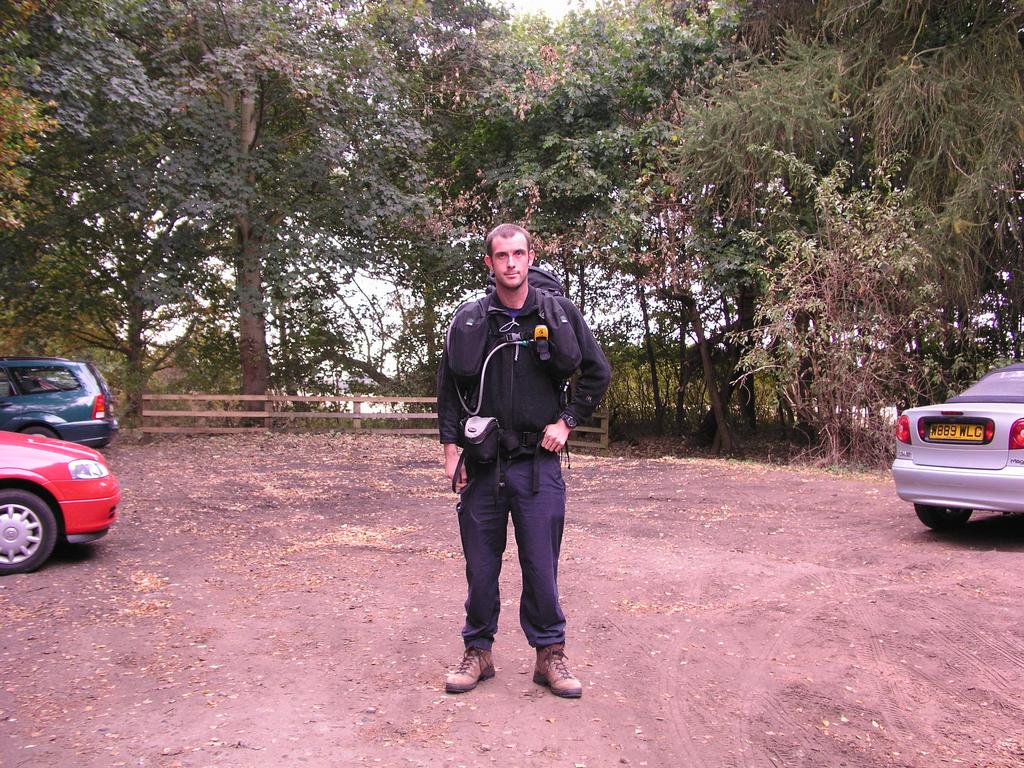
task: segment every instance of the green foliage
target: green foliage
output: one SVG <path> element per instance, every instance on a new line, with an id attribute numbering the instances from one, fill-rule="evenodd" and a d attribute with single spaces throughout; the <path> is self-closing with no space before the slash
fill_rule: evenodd
<path id="1" fill-rule="evenodd" d="M 241 350 L 264 345 L 268 320 L 278 369 L 273 381 L 284 388 L 328 386 L 340 379 L 318 375 L 320 356 L 383 380 L 385 348 L 354 350 L 349 342 L 361 319 L 337 310 L 337 291 L 356 268 L 388 263 L 384 243 L 408 216 L 425 217 L 424 176 L 417 166 L 426 138 L 419 112 L 434 79 L 443 79 L 446 65 L 433 59 L 454 59 L 450 47 L 488 15 L 481 6 L 412 6 L 382 2 L 370 5 L 124 1 L 65 7 L 67 16 L 37 26 L 30 47 L 41 64 L 32 88 L 52 103 L 61 127 L 34 157 L 34 197 L 53 213 L 36 219 L 9 247 L 4 294 L 19 307 L 11 316 L 61 338 L 76 339 L 124 356 L 123 383 L 136 393 L 184 347 L 192 347 L 204 323 L 237 320 L 249 342 L 217 344 Z M 233 280 L 236 307 L 223 304 L 225 280 Z"/>
<path id="2" fill-rule="evenodd" d="M 429 393 L 447 321 L 456 303 L 483 288 L 482 235 L 499 220 L 530 226 L 542 261 L 558 273 L 605 343 L 618 371 L 609 400 L 619 425 L 706 432 L 769 418 L 810 428 L 820 457 L 880 461 L 882 408 L 940 397 L 998 360 L 1024 353 L 1024 275 L 1021 3 L 1009 0 L 741 0 L 711 3 L 606 0 L 552 23 L 541 17 L 510 18 L 481 0 L 254 2 L 238 0 L 126 0 L 44 3 L 21 0 L 0 9 L 0 320 L 6 351 L 67 353 L 101 360 L 135 406 L 143 388 Z M 756 402 L 741 411 L 737 395 L 750 380 Z"/>
<path id="3" fill-rule="evenodd" d="M 772 254 L 778 266 L 765 276 L 769 286 L 759 312 L 760 324 L 747 360 L 754 370 L 773 370 L 800 425 L 817 436 L 816 455 L 829 464 L 852 462 L 879 464 L 889 458 L 891 426 L 894 406 L 904 407 L 929 388 L 932 371 L 920 350 L 938 330 L 934 314 L 935 288 L 924 279 L 931 259 L 916 237 L 919 213 L 909 193 L 893 189 L 887 175 L 877 173 L 870 188 L 849 188 L 850 166 L 841 162 L 825 177 L 793 156 L 769 152 L 782 167 L 773 202 L 786 225 L 774 229 L 772 242 L 756 234 L 751 237 Z M 793 213 L 795 192 L 813 201 L 814 225 L 805 225 Z"/>
<path id="4" fill-rule="evenodd" d="M 970 311 L 993 273 L 1007 268 L 1006 252 L 1024 243 L 1021 219 L 1024 208 L 1018 191 L 1024 178 L 1024 129 L 1021 45 L 1018 32 L 1024 22 L 1024 4 L 999 0 L 919 0 L 910 4 L 884 0 L 868 14 L 851 2 L 831 2 L 823 17 L 825 29 L 847 53 L 858 85 L 850 95 L 868 157 L 876 165 L 899 152 L 905 157 L 905 182 L 930 209 L 933 221 L 926 235 L 929 247 L 938 255 L 943 303 Z"/>
<path id="5" fill-rule="evenodd" d="M 373 379 L 385 378 L 376 349 L 355 361 L 343 342 L 347 335 L 328 327 L 327 318 L 337 317 L 328 279 L 317 297 L 308 283 L 294 307 L 284 283 L 310 262 L 326 273 L 351 274 L 358 268 L 374 269 L 387 261 L 385 244 L 403 240 L 429 218 L 424 164 L 428 134 L 421 121 L 434 98 L 430 91 L 455 67 L 448 46 L 466 38 L 485 15 L 479 7 L 398 3 L 340 4 L 193 3 L 177 12 L 174 42 L 168 48 L 185 137 L 174 159 L 182 186 L 193 190 L 189 205 L 224 233 L 222 259 L 233 267 L 237 289 L 244 390 L 261 392 L 270 382 L 266 328 L 290 326 L 288 314 L 297 312 L 319 323 L 313 334 L 325 355 L 349 362 Z M 278 362 L 294 370 L 277 378 L 285 384 L 314 363 L 295 368 L 297 356 L 286 352 Z M 412 241 L 422 249 L 422 237 Z"/>
<path id="6" fill-rule="evenodd" d="M 240 372 L 237 364 L 238 356 L 237 336 L 228 325 L 220 321 L 212 313 L 209 322 L 198 323 L 195 330 L 177 347 L 168 367 L 155 374 L 148 383 L 148 391 L 174 393 L 230 393 L 240 391 Z"/>
<path id="7" fill-rule="evenodd" d="M 677 194 L 707 217 L 748 222 L 757 218 L 757 210 L 774 169 L 768 159 L 749 148 L 764 145 L 792 154 L 815 167 L 846 154 L 850 140 L 844 94 L 847 90 L 848 65 L 842 51 L 828 46 L 787 39 L 785 59 L 769 64 L 747 58 L 722 71 L 705 101 L 691 100 L 679 104 L 676 125 L 664 154 L 668 181 Z"/>
<path id="8" fill-rule="evenodd" d="M 52 103 L 60 128 L 50 133 L 32 158 L 33 196 L 40 213 L 20 231 L 6 238 L 13 265 L 4 292 L 20 321 L 53 339 L 62 339 L 61 352 L 84 346 L 112 361 L 111 380 L 128 395 L 122 413 L 135 414 L 141 405 L 140 396 L 150 376 L 165 365 L 199 309 L 197 298 L 218 280 L 205 270 L 205 254 L 199 230 L 181 213 L 179 192 L 168 179 L 162 116 L 170 104 L 170 93 L 147 68 L 144 56 L 150 31 L 133 3 L 95 9 L 98 15 L 79 18 L 77 24 L 61 25 L 53 18 L 35 28 L 31 43 L 41 68 L 30 84 L 35 92 Z M 36 340 L 26 352 L 42 351 Z"/>
<path id="9" fill-rule="evenodd" d="M 672 119 L 674 147 L 663 152 L 667 196 L 677 208 L 688 255 L 738 231 L 750 229 L 773 248 L 747 252 L 746 267 L 732 273 L 737 278 L 753 270 L 772 280 L 779 273 L 785 238 L 793 231 L 822 234 L 817 198 L 804 189 L 787 187 L 786 216 L 781 216 L 776 197 L 785 184 L 775 164 L 777 152 L 785 153 L 826 178 L 841 163 L 846 194 L 873 187 L 875 176 L 901 158 L 892 183 L 915 199 L 913 239 L 930 254 L 915 278 L 935 291 L 929 306 L 942 330 L 917 340 L 920 360 L 943 374 L 928 377 L 928 391 L 908 389 L 903 398 L 939 398 L 986 367 L 993 356 L 1019 354 L 1021 275 L 1021 182 L 1024 166 L 1020 40 L 1022 4 L 988 0 L 956 2 L 884 0 L 878 2 L 795 0 L 779 3 L 740 4 L 736 61 L 700 98 L 682 98 Z M 728 272 L 714 266 L 717 256 L 702 257 L 682 275 L 702 282 L 700 293 L 707 296 Z"/>
<path id="10" fill-rule="evenodd" d="M 54 128 L 54 121 L 46 113 L 46 104 L 26 93 L 21 82 L 36 70 L 36 63 L 25 54 L 26 38 L 23 28 L 38 10 L 38 3 L 33 0 L 13 0 L 0 6 L 0 231 L 20 228 L 30 212 L 28 194 L 29 174 L 23 166 L 25 159 L 37 149 L 41 137 Z"/>

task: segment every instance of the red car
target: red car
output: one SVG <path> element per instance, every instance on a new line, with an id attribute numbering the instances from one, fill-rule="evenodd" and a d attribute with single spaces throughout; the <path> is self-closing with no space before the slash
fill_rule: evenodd
<path id="1" fill-rule="evenodd" d="M 0 431 L 0 575 L 29 572 L 38 568 L 49 558 L 59 538 L 71 543 L 85 543 L 102 537 L 117 518 L 120 490 L 118 482 L 110 472 L 102 455 L 93 449 L 51 438 Z"/>

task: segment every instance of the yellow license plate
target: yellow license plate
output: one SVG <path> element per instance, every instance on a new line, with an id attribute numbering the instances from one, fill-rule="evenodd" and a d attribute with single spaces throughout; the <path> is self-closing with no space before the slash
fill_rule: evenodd
<path id="1" fill-rule="evenodd" d="M 948 441 L 966 443 L 976 443 L 980 444 L 984 442 L 985 434 L 984 426 L 979 424 L 963 423 L 950 423 L 934 422 L 928 425 L 928 440 Z"/>

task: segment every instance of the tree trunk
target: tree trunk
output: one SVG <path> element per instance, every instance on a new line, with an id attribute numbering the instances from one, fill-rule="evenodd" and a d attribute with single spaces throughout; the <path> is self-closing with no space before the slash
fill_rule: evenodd
<path id="1" fill-rule="evenodd" d="M 685 404 L 685 398 L 690 379 L 691 367 L 686 342 L 686 332 L 689 325 L 685 309 L 682 309 L 679 314 L 679 337 L 678 384 L 676 393 L 675 434 L 682 435 L 684 430 Z"/>
<path id="2" fill-rule="evenodd" d="M 262 256 L 261 252 L 262 238 L 254 232 L 254 222 L 246 200 L 243 209 L 236 217 L 237 246 L 236 255 L 236 285 L 239 314 L 239 347 L 243 394 L 266 395 L 269 385 L 270 363 L 266 337 L 267 333 Z M 255 179 L 250 163 L 252 153 L 255 148 L 259 117 L 253 88 L 244 88 L 236 95 L 224 89 L 221 93 L 223 104 L 228 114 L 234 115 L 237 103 L 239 173 L 245 177 L 249 188 L 253 186 Z"/>
<path id="3" fill-rule="evenodd" d="M 234 259 L 238 308 L 239 352 L 243 394 L 265 395 L 268 389 L 270 366 L 267 342 L 265 299 L 261 253 L 261 236 L 254 234 L 254 223 L 248 200 L 240 200 L 241 212 L 235 216 L 236 244 Z M 236 134 L 237 162 L 236 169 L 244 188 L 254 188 L 255 177 L 250 160 L 255 149 L 262 115 L 257 103 L 258 84 L 251 81 L 236 90 L 233 83 L 226 83 L 218 89 L 224 113 Z M 193 21 L 201 45 L 208 56 L 213 52 L 206 42 L 206 33 L 202 16 L 197 14 Z"/>
<path id="4" fill-rule="evenodd" d="M 124 383 L 126 402 L 125 415 L 132 421 L 141 420 L 142 408 L 142 396 L 148 376 L 145 366 L 146 344 L 144 337 L 145 317 L 145 308 L 136 279 L 128 282 L 126 340 L 125 350 L 126 356 L 126 375 Z"/>
<path id="5" fill-rule="evenodd" d="M 707 391 L 716 420 L 716 431 L 712 450 L 717 455 L 723 453 L 727 455 L 732 453 L 734 449 L 733 440 L 723 404 L 716 381 L 708 343 L 705 337 L 703 326 L 695 301 L 691 297 L 686 303 L 690 321 L 697 339 L 705 380 Z"/>
<path id="6" fill-rule="evenodd" d="M 438 323 L 436 303 L 434 296 L 434 289 L 431 285 L 423 291 L 423 332 L 426 344 L 426 358 L 428 366 L 432 369 L 436 368 L 440 357 L 436 334 Z"/>
<path id="7" fill-rule="evenodd" d="M 586 290 L 587 281 L 586 278 L 586 272 L 584 264 L 581 262 L 578 267 L 577 277 L 578 283 L 578 299 L 576 304 L 581 314 L 585 314 L 587 301 Z"/>
<path id="8" fill-rule="evenodd" d="M 814 411 L 812 399 L 812 392 L 814 381 L 814 371 L 811 359 L 806 353 L 798 363 L 797 379 L 793 396 L 793 425 L 794 431 L 810 444 L 814 442 Z M 809 333 L 812 320 L 811 316 L 805 311 L 799 311 L 794 318 L 794 324 L 796 333 L 805 335 Z"/>
<path id="9" fill-rule="evenodd" d="M 656 434 L 661 435 L 663 431 L 664 421 L 664 404 L 661 396 L 657 368 L 657 360 L 650 327 L 650 317 L 645 288 L 642 284 L 638 284 L 637 289 L 643 320 L 645 346 L 650 373 L 655 410 L 655 426 Z"/>
<path id="10" fill-rule="evenodd" d="M 237 229 L 238 247 L 236 254 L 236 288 L 239 312 L 239 350 L 242 380 L 242 394 L 266 394 L 269 383 L 269 357 L 266 338 L 266 320 L 261 262 L 258 243 L 254 241 L 247 218 L 240 216 Z"/>
<path id="11" fill-rule="evenodd" d="M 713 446 L 719 438 L 718 431 L 718 419 L 713 407 L 709 407 L 705 414 L 698 432 L 703 438 L 702 445 Z M 735 379 L 727 379 L 722 385 L 719 391 L 719 397 L 724 410 L 728 409 L 736 388 Z M 708 343 L 709 349 L 713 347 L 712 343 Z"/>
<path id="12" fill-rule="evenodd" d="M 755 296 L 753 288 L 745 285 L 740 289 L 738 300 L 739 325 L 743 338 L 740 351 L 741 356 L 749 350 L 751 336 L 755 323 Z M 757 430 L 757 417 L 753 374 L 743 366 L 737 366 L 736 375 L 738 379 L 738 385 L 739 400 L 746 422 L 751 430 Z"/>

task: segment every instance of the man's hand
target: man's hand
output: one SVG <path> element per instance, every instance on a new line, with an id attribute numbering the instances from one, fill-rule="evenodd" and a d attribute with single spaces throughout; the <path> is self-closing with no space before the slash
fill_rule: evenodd
<path id="1" fill-rule="evenodd" d="M 450 482 L 453 478 L 454 474 L 459 461 L 459 454 L 457 446 L 453 444 L 444 444 L 445 475 Z M 457 492 L 461 492 L 468 483 L 468 475 L 464 464 L 459 471 L 459 477 L 455 484 L 455 488 Z"/>
<path id="2" fill-rule="evenodd" d="M 547 425 L 544 429 L 544 434 L 541 442 L 541 446 L 548 451 L 556 453 L 560 451 L 567 441 L 571 430 L 560 417 L 555 423 Z"/>

